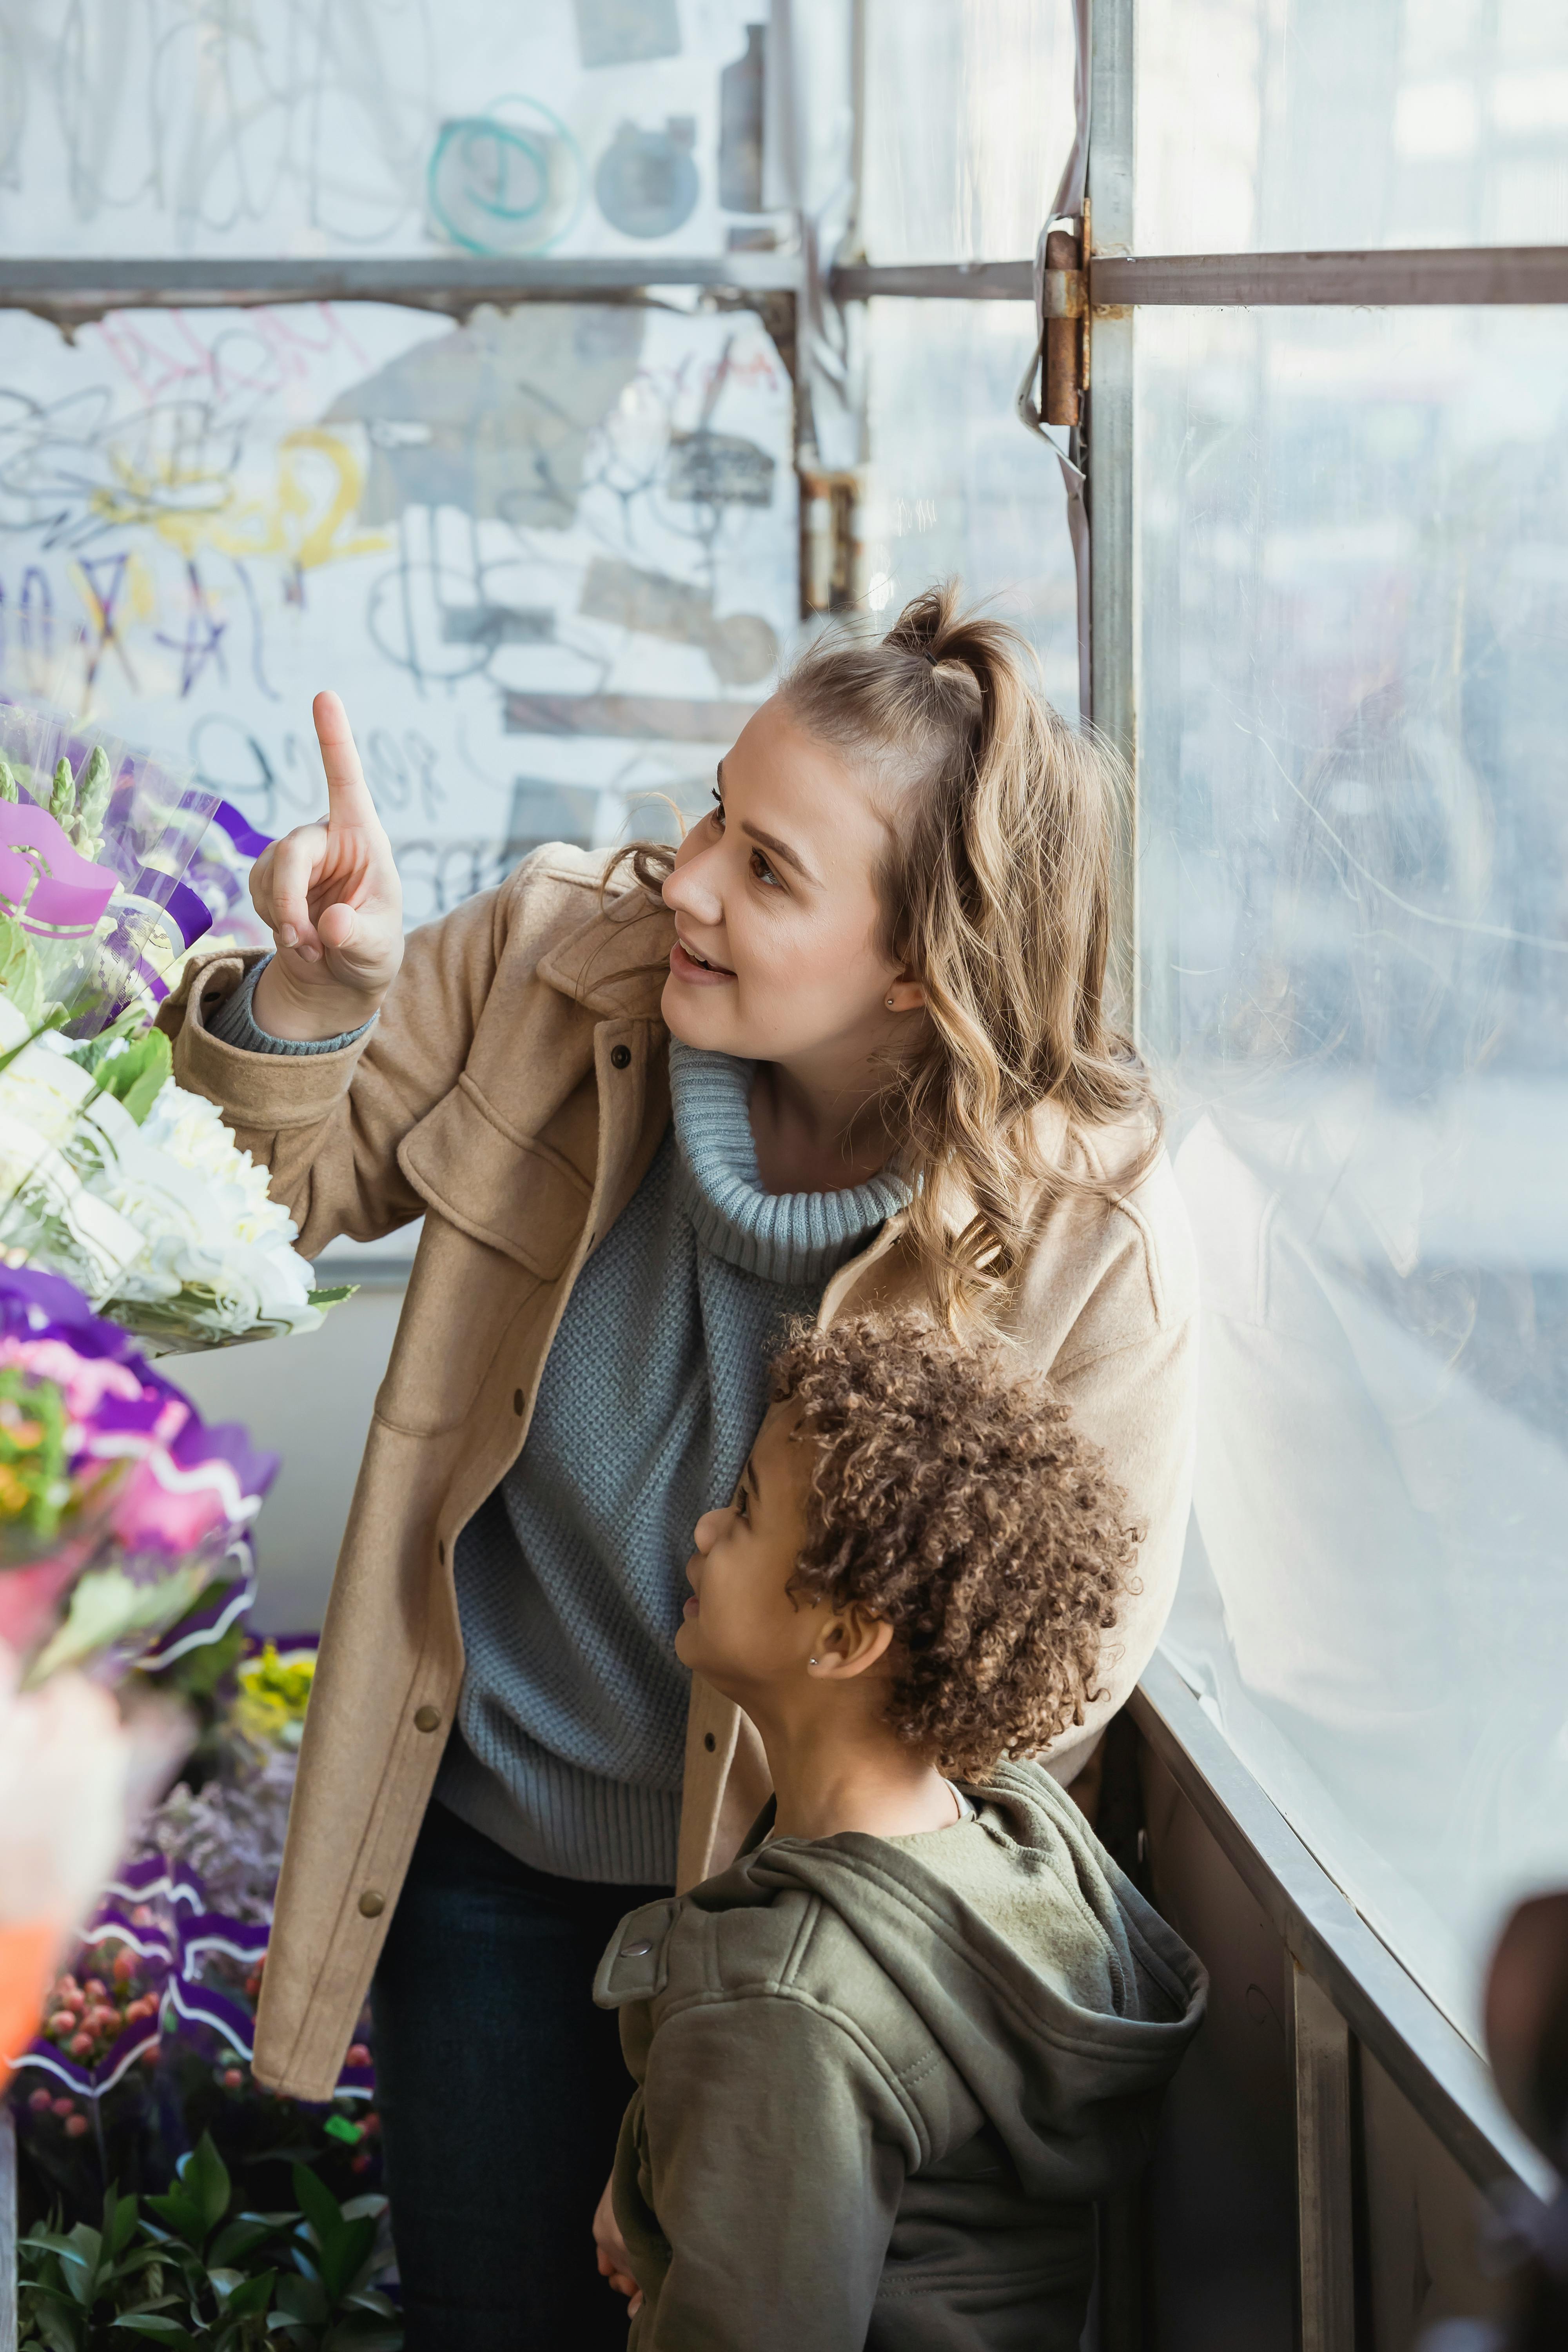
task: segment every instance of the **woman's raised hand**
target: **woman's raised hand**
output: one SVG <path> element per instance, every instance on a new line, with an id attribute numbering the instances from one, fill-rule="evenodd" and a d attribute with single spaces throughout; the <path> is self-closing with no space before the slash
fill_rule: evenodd
<path id="1" fill-rule="evenodd" d="M 313 716 L 327 781 L 329 811 L 326 821 L 297 827 L 268 849 L 253 866 L 249 887 L 258 913 L 272 931 L 278 950 L 257 986 L 253 1011 L 258 1024 L 270 1034 L 294 1041 L 317 1041 L 362 1025 L 377 1010 L 401 964 L 404 950 L 401 887 L 391 848 L 367 787 L 343 707 L 336 694 L 323 691 L 314 698 Z"/>

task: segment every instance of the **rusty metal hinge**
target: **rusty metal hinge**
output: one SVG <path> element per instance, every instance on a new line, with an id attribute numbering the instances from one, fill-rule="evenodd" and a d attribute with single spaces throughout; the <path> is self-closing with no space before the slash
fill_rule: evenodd
<path id="1" fill-rule="evenodd" d="M 1086 379 L 1088 318 L 1087 279 L 1082 265 L 1082 249 L 1079 237 L 1067 230 L 1052 230 L 1047 236 L 1044 278 L 1045 324 L 1043 348 L 1042 421 L 1047 425 L 1070 427 L 1080 424 L 1081 399 Z"/>

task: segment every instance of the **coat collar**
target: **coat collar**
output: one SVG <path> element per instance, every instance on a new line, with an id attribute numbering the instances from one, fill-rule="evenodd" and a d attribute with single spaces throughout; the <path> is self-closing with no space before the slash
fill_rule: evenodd
<path id="1" fill-rule="evenodd" d="M 597 1015 L 657 1019 L 668 969 L 668 950 L 674 936 L 673 917 L 662 906 L 651 906 L 639 889 L 633 889 L 595 907 L 589 919 L 546 952 L 536 968 L 541 978 L 585 1009 Z"/>

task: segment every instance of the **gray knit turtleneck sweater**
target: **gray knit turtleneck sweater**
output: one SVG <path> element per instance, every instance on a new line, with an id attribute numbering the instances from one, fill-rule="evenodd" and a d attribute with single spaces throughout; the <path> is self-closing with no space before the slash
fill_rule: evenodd
<path id="1" fill-rule="evenodd" d="M 637 1192 L 580 1273 L 547 1361 L 528 1436 L 516 1465 L 458 1539 L 455 1570 L 468 1664 L 458 1723 L 437 1784 L 437 1796 L 471 1825 L 535 1867 L 567 1877 L 644 1884 L 674 1883 L 689 1677 L 673 1654 L 696 1518 L 731 1495 L 766 1406 L 768 1358 L 788 1315 L 815 1311 L 826 1279 L 903 1200 L 889 1178 L 838 1192 L 778 1195 L 762 1190 L 747 1111 L 753 1065 L 670 1044 L 673 1126 Z"/>
<path id="2" fill-rule="evenodd" d="M 581 1270 L 549 1354 L 525 1444 L 511 1471 L 458 1538 L 454 1568 L 468 1663 L 457 1722 L 436 1789 L 440 1801 L 531 1866 L 570 1878 L 644 1885 L 674 1883 L 689 1676 L 673 1654 L 696 1518 L 731 1496 L 766 1406 L 766 1364 L 786 1318 L 815 1311 L 827 1279 L 907 1197 L 892 1177 L 828 1193 L 770 1195 L 761 1185 L 747 1108 L 754 1065 L 670 1043 L 673 1124 L 636 1194 Z M 248 1050 L 290 1051 L 254 1024 L 251 974 L 214 1021 L 215 1033 Z"/>

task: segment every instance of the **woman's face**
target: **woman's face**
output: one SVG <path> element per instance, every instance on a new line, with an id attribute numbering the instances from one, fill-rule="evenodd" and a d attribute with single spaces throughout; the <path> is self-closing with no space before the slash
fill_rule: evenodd
<path id="1" fill-rule="evenodd" d="M 837 751 L 799 730 L 776 695 L 758 709 L 721 764 L 714 808 L 683 841 L 662 894 L 676 918 L 677 938 L 661 1005 L 670 1033 L 689 1045 L 787 1066 L 853 1066 L 884 1050 L 898 1033 L 898 1015 L 921 1002 L 919 985 L 901 977 L 880 950 L 874 875 L 889 843 L 888 827 L 860 775 Z"/>

